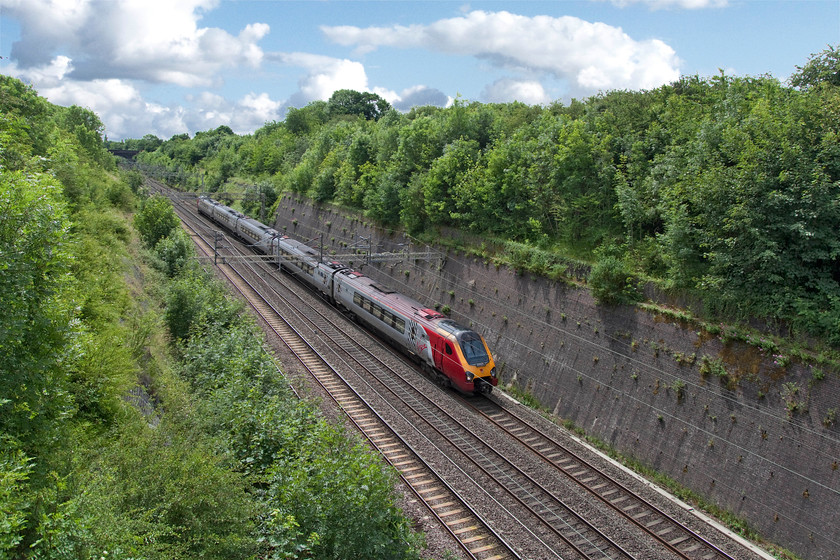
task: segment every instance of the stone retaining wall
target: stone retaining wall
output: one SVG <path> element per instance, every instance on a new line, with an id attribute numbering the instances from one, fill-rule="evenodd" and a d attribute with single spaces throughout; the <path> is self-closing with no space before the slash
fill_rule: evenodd
<path id="1" fill-rule="evenodd" d="M 535 396 L 543 406 L 626 455 L 633 456 L 744 519 L 769 539 L 808 559 L 835 559 L 840 547 L 840 376 L 837 371 L 800 364 L 797 360 L 760 350 L 761 342 L 747 344 L 711 334 L 673 314 L 644 311 L 634 306 L 604 307 L 596 305 L 587 289 L 525 275 L 452 251 L 442 260 L 365 264 L 362 256 L 351 258 L 362 272 L 427 304 L 447 309 L 453 318 L 482 332 L 495 355 L 504 384 L 514 382 Z M 380 230 L 356 215 L 329 207 L 318 208 L 288 195 L 280 201 L 275 228 L 303 240 L 324 239 L 325 251 L 347 255 L 362 237 L 372 236 L 374 251 L 404 251 L 406 239 L 399 233 Z"/>

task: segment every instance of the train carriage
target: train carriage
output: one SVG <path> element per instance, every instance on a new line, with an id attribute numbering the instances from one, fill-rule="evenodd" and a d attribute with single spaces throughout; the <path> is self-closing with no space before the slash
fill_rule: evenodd
<path id="1" fill-rule="evenodd" d="M 278 243 L 276 251 L 278 266 L 290 273 L 302 281 L 323 292 L 323 278 L 319 273 L 319 253 L 305 244 L 284 236 Z"/>
<path id="2" fill-rule="evenodd" d="M 240 220 L 248 218 L 245 215 L 214 200 L 204 196 L 198 198 L 198 211 L 224 226 L 239 236 L 238 225 Z"/>
<path id="3" fill-rule="evenodd" d="M 318 251 L 299 241 L 293 240 L 271 228 L 203 195 L 198 200 L 198 211 L 228 229 L 259 251 L 272 257 L 276 264 L 319 292 L 331 302 L 350 312 L 362 323 L 412 356 L 428 370 L 436 372 L 441 380 L 465 393 L 490 393 L 497 382 L 495 363 L 483 337 L 471 329 L 458 323 L 406 296 L 379 284 L 370 278 L 337 262 L 324 260 Z"/>
<path id="4" fill-rule="evenodd" d="M 200 196 L 197 202 L 199 212 L 209 217 L 218 223 L 224 226 L 244 241 L 248 243 L 261 253 L 268 255 L 275 255 L 278 240 L 281 236 L 277 231 L 233 209 L 205 196 Z"/>
<path id="5" fill-rule="evenodd" d="M 239 236 L 254 246 L 254 248 L 266 255 L 274 255 L 276 250 L 276 241 L 280 234 L 275 230 L 253 219 L 245 217 L 237 222 L 237 232 Z"/>
<path id="6" fill-rule="evenodd" d="M 427 368 L 438 372 L 447 382 L 460 391 L 468 393 L 489 393 L 497 383 L 495 364 L 483 338 L 476 332 L 458 323 L 406 296 L 396 292 L 355 271 L 346 268 L 335 275 L 334 299 L 337 303 L 351 312 L 364 324 L 401 347 Z"/>

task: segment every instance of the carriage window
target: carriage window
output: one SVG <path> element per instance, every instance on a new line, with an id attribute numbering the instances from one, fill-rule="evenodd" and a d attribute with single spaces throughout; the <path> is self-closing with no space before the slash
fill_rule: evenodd
<path id="1" fill-rule="evenodd" d="M 446 343 L 445 346 L 446 353 L 450 356 L 453 352 L 452 348 L 449 343 Z"/>
<path id="2" fill-rule="evenodd" d="M 354 304 L 360 307 L 394 329 L 403 334 L 405 333 L 405 320 L 360 294 L 359 292 L 355 292 L 353 299 Z"/>

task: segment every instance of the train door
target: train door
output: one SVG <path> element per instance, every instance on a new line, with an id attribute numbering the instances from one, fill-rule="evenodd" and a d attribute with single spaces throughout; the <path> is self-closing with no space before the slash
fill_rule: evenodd
<path id="1" fill-rule="evenodd" d="M 453 364 L 457 362 L 457 356 L 451 342 L 442 336 L 437 336 L 433 347 L 434 363 L 436 368 L 448 375 L 453 371 Z"/>
<path id="2" fill-rule="evenodd" d="M 461 368 L 455 366 L 460 366 L 460 363 L 452 342 L 443 338 L 442 357 L 442 371 L 449 377 L 453 377 Z"/>
<path id="3" fill-rule="evenodd" d="M 436 336 L 433 343 L 432 350 L 434 365 L 437 370 L 443 371 L 443 341 L 442 337 Z"/>

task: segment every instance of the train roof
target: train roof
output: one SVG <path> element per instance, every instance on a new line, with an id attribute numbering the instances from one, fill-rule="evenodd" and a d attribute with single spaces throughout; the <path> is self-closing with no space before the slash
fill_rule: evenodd
<path id="1" fill-rule="evenodd" d="M 203 196 L 205 197 L 199 197 L 199 199 L 207 202 L 217 207 L 222 209 L 228 213 L 240 218 L 247 218 L 246 215 L 209 197 Z"/>
<path id="2" fill-rule="evenodd" d="M 286 237 L 283 238 L 283 243 L 301 253 L 316 259 L 317 260 L 321 254 L 316 250 L 302 242 Z"/>
<path id="3" fill-rule="evenodd" d="M 254 228 L 267 234 L 276 235 L 280 235 L 277 231 L 253 218 L 246 217 L 241 220 L 250 226 Z"/>

